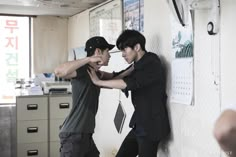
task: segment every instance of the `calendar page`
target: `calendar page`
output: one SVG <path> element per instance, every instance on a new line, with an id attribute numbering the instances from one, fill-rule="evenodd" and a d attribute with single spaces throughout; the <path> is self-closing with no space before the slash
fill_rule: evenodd
<path id="1" fill-rule="evenodd" d="M 188 25 L 184 27 L 173 18 L 175 17 L 169 18 L 171 19 L 172 41 L 172 55 L 173 57 L 171 65 L 171 102 L 180 104 L 193 105 L 193 101 L 194 93 L 193 95 L 194 87 L 194 73 L 193 60 L 194 62 L 193 55 L 193 31 L 191 15 L 189 12 L 189 20 Z"/>
<path id="2" fill-rule="evenodd" d="M 189 105 L 192 103 L 193 93 L 193 58 L 183 58 L 179 59 L 175 59 L 172 63 L 172 85 L 171 98 L 171 102 L 175 103 L 179 103 Z"/>

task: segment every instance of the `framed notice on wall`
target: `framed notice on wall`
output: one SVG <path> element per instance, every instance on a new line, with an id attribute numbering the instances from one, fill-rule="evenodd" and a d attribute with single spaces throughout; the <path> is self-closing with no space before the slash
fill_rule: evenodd
<path id="1" fill-rule="evenodd" d="M 90 37 L 99 35 L 105 37 L 108 42 L 115 45 L 117 37 L 119 36 L 122 30 L 122 5 L 120 0 L 114 0 L 98 7 L 90 11 L 89 15 L 90 29 Z M 117 48 L 115 48 L 111 51 L 117 51 Z"/>
<path id="2" fill-rule="evenodd" d="M 123 0 L 124 24 L 125 29 L 133 29 L 142 32 L 144 31 L 144 0 Z"/>

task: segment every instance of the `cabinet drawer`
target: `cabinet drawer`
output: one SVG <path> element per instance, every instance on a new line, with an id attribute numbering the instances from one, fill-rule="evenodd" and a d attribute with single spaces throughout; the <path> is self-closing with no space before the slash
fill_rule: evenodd
<path id="1" fill-rule="evenodd" d="M 49 97 L 49 113 L 50 119 L 65 118 L 69 113 L 72 107 L 72 99 L 71 95 L 69 96 L 52 97 Z"/>
<path id="2" fill-rule="evenodd" d="M 49 149 L 50 147 L 49 153 L 50 157 L 60 157 L 60 142 L 50 142 L 50 144 L 49 142 L 50 146 Z"/>
<path id="3" fill-rule="evenodd" d="M 46 120 L 40 120 L 38 121 L 17 121 L 17 143 L 27 143 L 40 142 L 44 142 L 48 141 L 48 121 Z"/>
<path id="4" fill-rule="evenodd" d="M 48 119 L 48 98 L 46 97 L 18 97 L 16 100 L 17 118 L 17 120 L 33 120 Z"/>
<path id="5" fill-rule="evenodd" d="M 18 144 L 17 147 L 17 157 L 48 157 L 48 143 L 32 143 L 28 144 Z"/>
<path id="6" fill-rule="evenodd" d="M 59 141 L 59 130 L 60 132 L 59 128 L 61 124 L 62 125 L 65 119 L 50 119 L 49 122 L 49 141 Z"/>

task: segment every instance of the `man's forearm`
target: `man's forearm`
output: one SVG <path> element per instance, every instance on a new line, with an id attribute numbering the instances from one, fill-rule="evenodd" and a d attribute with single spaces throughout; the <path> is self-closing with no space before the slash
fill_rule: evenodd
<path id="1" fill-rule="evenodd" d="M 112 73 L 107 72 L 103 71 L 101 71 L 102 77 L 103 75 L 102 80 L 104 80 L 116 79 L 120 79 L 124 78 L 124 77 L 129 75 L 134 69 L 133 65 L 131 66 L 116 76 L 114 76 L 114 72 Z"/>
<path id="2" fill-rule="evenodd" d="M 120 74 L 117 76 L 113 78 L 115 79 L 121 79 L 129 75 L 134 69 L 133 64 L 131 67 Z"/>
<path id="3" fill-rule="evenodd" d="M 113 78 L 113 73 L 106 72 L 104 71 L 100 71 L 101 73 L 101 79 L 104 80 L 109 80 Z"/>
<path id="4" fill-rule="evenodd" d="M 59 66 L 55 69 L 55 72 L 56 76 L 61 77 L 65 77 L 69 75 L 75 71 L 77 69 L 88 63 L 89 63 L 89 58 L 87 57 L 85 58 L 73 61 L 70 61 L 63 64 Z"/>
<path id="5" fill-rule="evenodd" d="M 230 157 L 236 157 L 236 123 L 235 125 L 236 117 L 236 112 L 231 110 L 228 110 L 224 111 L 216 122 L 214 132 L 215 137 L 219 144 L 226 154 Z"/>
<path id="6" fill-rule="evenodd" d="M 122 79 L 115 79 L 113 80 L 98 80 L 96 83 L 96 85 L 103 87 L 110 88 L 121 89 L 125 89 L 127 85 L 126 84 Z"/>

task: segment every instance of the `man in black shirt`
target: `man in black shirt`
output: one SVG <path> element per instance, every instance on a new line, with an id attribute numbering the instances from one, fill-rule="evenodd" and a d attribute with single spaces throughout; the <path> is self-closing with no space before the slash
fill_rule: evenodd
<path id="1" fill-rule="evenodd" d="M 144 36 L 137 31 L 133 30 L 125 30 L 118 38 L 116 44 L 118 48 L 122 51 L 122 55 L 125 60 L 129 63 L 134 63 L 126 69 L 118 73 L 113 74 L 119 76 L 120 79 L 104 80 L 100 80 L 93 69 L 89 73 L 93 83 L 99 86 L 104 87 L 122 89 L 127 96 L 129 91 L 131 91 L 131 96 L 133 105 L 135 109 L 131 119 L 130 124 L 131 130 L 124 140 L 118 152 L 117 157 L 136 157 L 137 155 L 140 157 L 156 157 L 157 153 L 158 145 L 161 140 L 166 138 L 169 134 L 170 130 L 169 120 L 167 112 L 166 103 L 167 96 L 165 90 L 165 79 L 163 70 L 160 59 L 156 54 L 146 51 L 145 46 L 146 41 Z M 130 69 L 133 68 L 132 72 L 128 75 L 121 77 L 120 73 L 121 74 Z"/>

